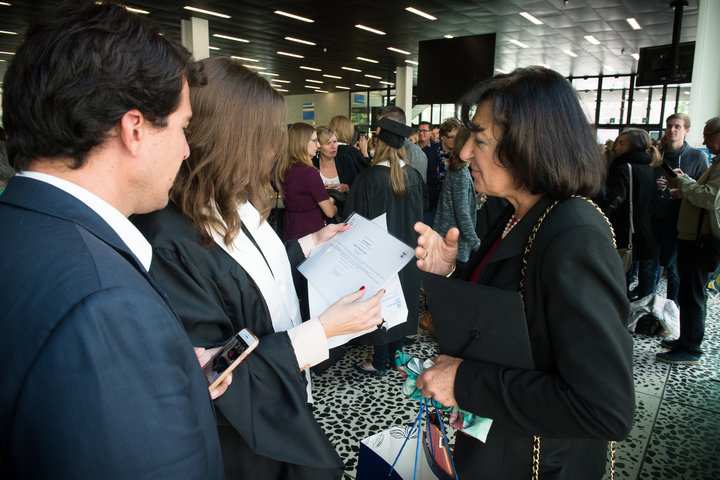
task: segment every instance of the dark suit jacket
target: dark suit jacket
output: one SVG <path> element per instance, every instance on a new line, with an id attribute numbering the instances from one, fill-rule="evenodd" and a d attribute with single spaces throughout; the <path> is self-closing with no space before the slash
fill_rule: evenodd
<path id="1" fill-rule="evenodd" d="M 0 199 L 0 250 L 4 252 L 0 272 L 0 303 L 3 309 L 0 332 L 4 347 L 0 350 L 0 476 L 4 478 L 132 479 L 147 478 L 223 478 L 222 461 L 211 402 L 205 381 L 189 341 L 170 305 L 135 257 L 105 221 L 83 203 L 54 186 L 30 178 L 14 177 Z"/>
<path id="2" fill-rule="evenodd" d="M 604 471 L 607 440 L 621 440 L 627 435 L 633 421 L 634 391 L 632 372 L 632 340 L 626 329 L 629 309 L 622 266 L 613 245 L 609 225 L 585 199 L 568 199 L 556 206 L 543 222 L 530 253 L 525 278 L 525 308 L 535 370 L 514 369 L 483 362 L 465 361 L 458 368 L 455 384 L 455 396 L 461 408 L 494 420 L 485 444 L 464 435 L 456 436 L 455 462 L 461 478 L 478 478 L 480 471 L 486 479 L 522 479 L 530 477 L 533 435 L 541 435 L 541 479 L 600 479 Z M 543 198 L 528 213 L 492 253 L 480 274 L 478 283 L 518 292 L 523 254 L 531 230 L 550 202 Z M 499 237 L 513 209 L 509 206 L 468 263 L 467 278 Z"/>

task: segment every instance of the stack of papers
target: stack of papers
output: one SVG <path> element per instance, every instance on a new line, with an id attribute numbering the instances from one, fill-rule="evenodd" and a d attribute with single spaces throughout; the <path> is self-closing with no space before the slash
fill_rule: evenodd
<path id="1" fill-rule="evenodd" d="M 308 292 L 310 313 L 311 317 L 316 317 L 322 313 L 332 304 L 341 298 L 365 286 L 367 291 L 360 301 L 369 298 L 383 288 L 387 290 L 381 301 L 384 328 L 388 329 L 406 321 L 408 312 L 399 280 L 398 273 L 414 256 L 414 249 L 387 232 L 385 213 L 371 221 L 357 214 L 353 214 L 347 221 L 350 225 L 349 229 L 336 235 L 330 240 L 313 248 L 310 255 L 297 269 L 308 279 Z M 353 338 L 375 330 L 376 326 L 365 331 L 352 334 L 333 337 L 327 340 L 331 348 L 341 345 Z"/>

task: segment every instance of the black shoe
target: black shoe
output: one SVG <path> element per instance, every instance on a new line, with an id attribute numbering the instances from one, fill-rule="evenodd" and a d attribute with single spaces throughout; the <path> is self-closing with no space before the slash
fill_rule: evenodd
<path id="1" fill-rule="evenodd" d="M 377 376 L 384 376 L 386 372 L 386 370 L 378 370 L 373 368 L 372 370 L 365 368 L 364 365 L 365 362 L 360 362 L 354 365 L 354 367 L 357 371 L 366 375 Z"/>
<path id="2" fill-rule="evenodd" d="M 656 354 L 655 359 L 656 361 L 673 365 L 698 365 L 700 362 L 700 355 L 692 354 L 683 350 L 674 350 Z"/>
<path id="3" fill-rule="evenodd" d="M 663 339 L 660 344 L 661 347 L 670 350 L 675 349 L 679 344 L 679 340 L 671 340 Z"/>

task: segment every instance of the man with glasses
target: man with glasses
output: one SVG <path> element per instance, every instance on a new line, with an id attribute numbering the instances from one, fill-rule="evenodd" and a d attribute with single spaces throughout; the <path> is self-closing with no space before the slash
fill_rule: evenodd
<path id="1" fill-rule="evenodd" d="M 418 141 L 417 145 L 422 149 L 429 145 L 431 141 L 431 125 L 428 121 L 423 121 L 419 123 L 418 132 Z"/>
<path id="2" fill-rule="evenodd" d="M 714 117 L 705 124 L 703 135 L 704 143 L 713 157 L 711 167 L 696 181 L 689 177 L 680 169 L 675 169 L 679 176 L 668 179 L 668 184 L 682 193 L 682 199 L 677 226 L 678 234 L 678 265 L 680 280 L 678 299 L 680 310 L 680 338 L 674 341 L 663 340 L 661 345 L 671 351 L 656 354 L 656 361 L 672 364 L 697 365 L 702 354 L 701 345 L 703 339 L 706 313 L 708 275 L 718 266 L 703 265 L 702 258 L 697 258 L 699 253 L 696 243 L 697 238 L 709 235 L 720 242 L 720 168 L 718 162 L 720 151 L 720 117 Z M 701 213 L 703 217 L 698 230 Z"/>

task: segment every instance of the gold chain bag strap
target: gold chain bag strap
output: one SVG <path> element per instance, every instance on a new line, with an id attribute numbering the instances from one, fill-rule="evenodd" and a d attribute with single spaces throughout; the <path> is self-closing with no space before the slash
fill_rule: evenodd
<path id="1" fill-rule="evenodd" d="M 551 211 L 560 201 L 555 201 L 550 204 L 539 218 L 533 228 L 529 236 L 524 252 L 522 262 L 519 290 L 523 303 L 525 298 L 524 283 L 528 262 L 529 253 L 532 249 L 535 238 L 544 220 Z M 532 480 L 539 480 L 540 450 L 540 436 L 534 436 L 533 445 L 532 474 Z M 607 223 L 612 234 L 613 242 L 613 247 L 615 247 L 615 235 L 611 224 L 600 208 L 591 200 L 585 197 L 579 196 L 571 196 L 574 198 L 581 198 L 588 202 L 600 213 Z M 611 462 L 610 479 L 614 480 L 615 466 L 616 442 L 611 440 Z"/>

